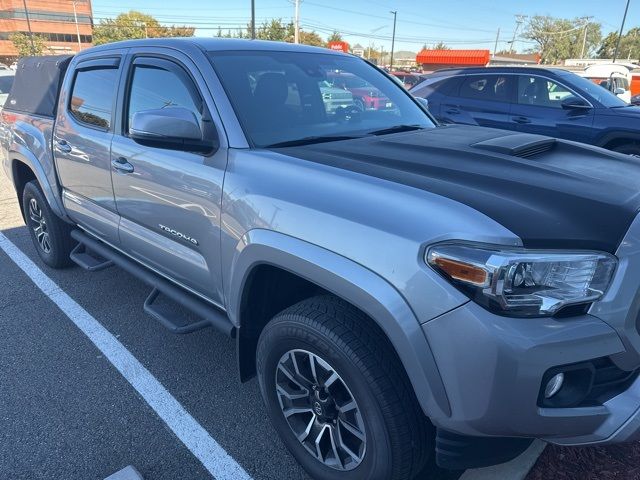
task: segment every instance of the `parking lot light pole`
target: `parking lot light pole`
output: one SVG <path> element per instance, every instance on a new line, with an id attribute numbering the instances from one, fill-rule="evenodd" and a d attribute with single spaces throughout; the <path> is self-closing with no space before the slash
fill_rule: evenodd
<path id="1" fill-rule="evenodd" d="M 81 39 L 78 21 L 76 6 L 76 0 L 72 1 L 73 8 L 74 18 L 77 36 L 78 48 L 78 52 L 82 51 Z"/>
<path id="2" fill-rule="evenodd" d="M 25 16 L 27 23 L 29 35 L 31 50 L 31 54 L 35 56 L 35 47 L 33 38 L 33 34 L 28 10 L 26 0 L 23 0 L 24 9 L 25 13 Z"/>
<path id="3" fill-rule="evenodd" d="M 393 25 L 392 42 L 390 56 L 390 63 L 389 70 L 392 71 L 393 69 L 393 65 L 394 45 L 395 41 L 396 23 L 397 11 L 392 11 L 389 13 L 392 13 L 394 17 Z"/>
<path id="4" fill-rule="evenodd" d="M 630 2 L 630 0 L 627 0 L 625 9 L 620 29 L 615 49 L 613 59 L 613 63 L 615 63 L 618 55 L 619 48 L 620 42 L 622 35 L 627 14 Z"/>

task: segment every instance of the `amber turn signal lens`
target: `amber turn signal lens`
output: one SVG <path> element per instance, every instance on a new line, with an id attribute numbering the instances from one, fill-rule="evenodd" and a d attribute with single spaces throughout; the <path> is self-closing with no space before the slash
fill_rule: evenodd
<path id="1" fill-rule="evenodd" d="M 481 286 L 486 285 L 487 279 L 487 272 L 483 269 L 473 265 L 466 263 L 442 257 L 437 257 L 434 261 L 435 265 L 448 275 L 453 279 Z"/>

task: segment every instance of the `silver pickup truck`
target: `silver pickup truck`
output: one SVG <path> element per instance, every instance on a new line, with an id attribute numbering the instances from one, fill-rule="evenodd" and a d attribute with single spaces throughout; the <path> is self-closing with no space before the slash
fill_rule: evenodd
<path id="1" fill-rule="evenodd" d="M 503 462 L 521 453 L 535 437 L 563 445 L 609 443 L 640 439 L 640 161 L 635 157 L 553 138 L 466 126 L 437 126 L 425 107 L 381 71 L 359 58 L 322 49 L 281 43 L 216 39 L 158 39 L 115 43 L 86 50 L 75 56 L 30 58 L 21 63 L 0 124 L 1 161 L 21 200 L 22 212 L 42 261 L 55 269 L 74 262 L 90 272 L 114 265 L 133 273 L 152 288 L 143 310 L 176 334 L 211 326 L 236 339 L 240 379 L 258 378 L 268 414 L 290 452 L 315 479 L 429 479 L 431 455 L 441 467 L 459 469 Z M 387 109 L 364 109 L 353 103 L 327 109 L 322 87 L 335 72 L 360 78 L 387 99 Z"/>

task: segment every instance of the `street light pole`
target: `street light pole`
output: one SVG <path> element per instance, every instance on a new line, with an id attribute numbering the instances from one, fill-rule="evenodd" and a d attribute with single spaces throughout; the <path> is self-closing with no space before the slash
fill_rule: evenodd
<path id="1" fill-rule="evenodd" d="M 78 52 L 80 52 L 82 48 L 78 21 L 76 7 L 76 0 L 72 1 L 73 8 L 74 18 L 77 36 L 78 48 Z"/>
<path id="2" fill-rule="evenodd" d="M 255 21 L 255 0 L 251 0 L 251 38 L 255 40 L 256 36 Z"/>
<path id="3" fill-rule="evenodd" d="M 393 11 L 389 12 L 392 13 L 394 17 L 393 29 L 392 38 L 392 42 L 390 56 L 390 65 L 389 70 L 392 71 L 393 69 L 393 65 L 394 45 L 395 41 L 396 23 L 397 11 Z"/>
<path id="4" fill-rule="evenodd" d="M 24 10 L 28 28 L 30 42 L 31 50 L 31 54 L 35 56 L 35 47 L 33 37 L 33 33 L 32 31 L 30 19 L 27 6 L 26 0 L 23 0 Z"/>
<path id="5" fill-rule="evenodd" d="M 620 29 L 613 58 L 613 62 L 614 64 L 616 60 L 618 55 L 619 47 L 621 38 L 624 27 L 629 6 L 630 0 L 627 0 L 625 10 L 622 21 Z"/>

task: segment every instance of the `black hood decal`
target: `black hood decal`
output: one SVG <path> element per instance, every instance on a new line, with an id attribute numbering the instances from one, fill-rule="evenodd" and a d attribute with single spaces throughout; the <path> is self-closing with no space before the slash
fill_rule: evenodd
<path id="1" fill-rule="evenodd" d="M 494 149 L 480 148 L 478 144 L 514 144 L 517 133 L 469 126 L 448 126 L 422 131 L 288 148 L 277 150 L 283 154 L 380 178 L 445 196 L 482 212 L 518 235 L 528 248 L 566 248 L 603 250 L 613 254 L 640 209 L 640 159 L 564 141 L 544 142 L 545 137 L 528 135 L 531 146 L 545 144 L 545 148 L 511 148 L 510 152 L 529 151 L 527 155 L 517 156 Z"/>

